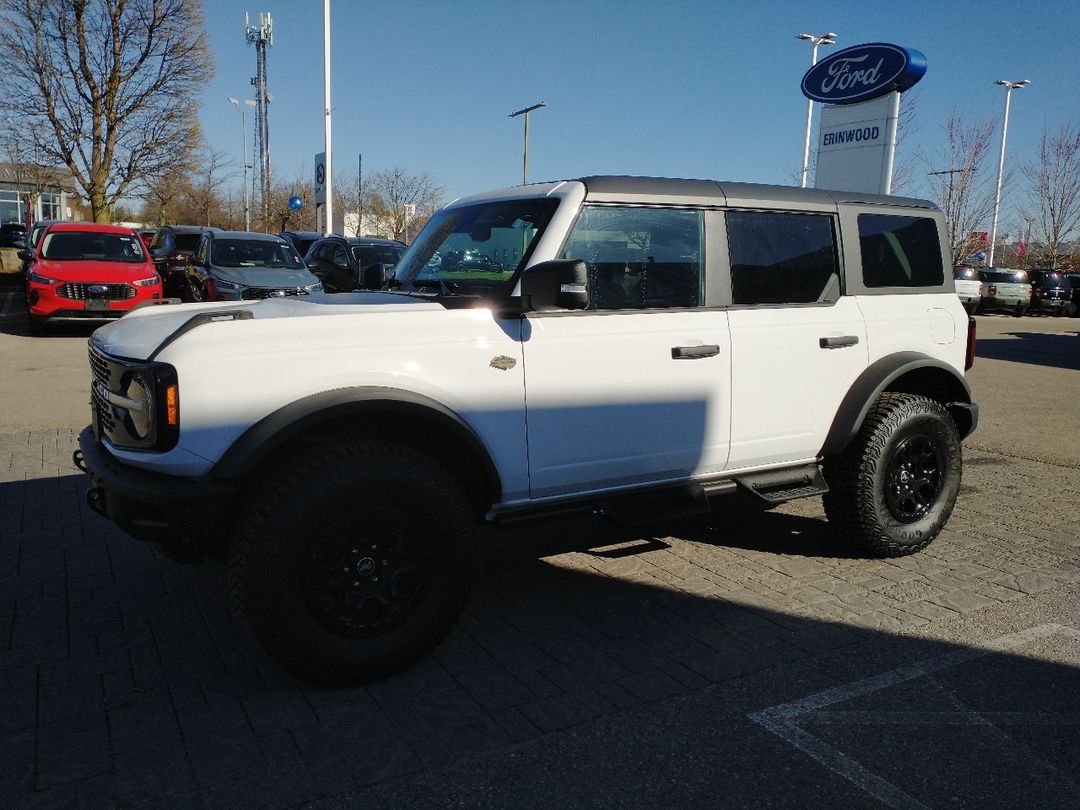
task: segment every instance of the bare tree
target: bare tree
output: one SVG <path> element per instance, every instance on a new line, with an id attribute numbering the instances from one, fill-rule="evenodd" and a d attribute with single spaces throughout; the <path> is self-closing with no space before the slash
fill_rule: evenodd
<path id="1" fill-rule="evenodd" d="M 213 219 L 220 218 L 222 213 L 221 190 L 225 184 L 234 174 L 228 170 L 231 163 L 223 152 L 207 147 L 202 151 L 199 168 L 192 174 L 191 195 L 195 211 L 199 212 L 200 220 L 205 220 L 205 225 L 210 226 Z"/>
<path id="2" fill-rule="evenodd" d="M 396 239 L 405 239 L 415 235 L 440 206 L 442 189 L 428 173 L 410 174 L 399 167 L 376 172 L 364 178 L 364 215 L 369 222 L 374 221 L 379 231 Z M 415 212 L 406 223 L 405 205 L 415 206 Z"/>
<path id="3" fill-rule="evenodd" d="M 212 74 L 212 65 L 204 38 L 201 0 L 0 0 L 0 110 L 17 119 L 47 160 L 67 167 L 88 201 L 94 221 L 108 222 L 111 208 L 133 186 L 161 172 L 162 168 L 191 146 L 198 129 L 190 106 Z"/>
<path id="4" fill-rule="evenodd" d="M 1063 125 L 1053 135 L 1044 127 L 1037 159 L 1023 166 L 1022 171 L 1030 183 L 1029 195 L 1030 207 L 1024 213 L 1024 217 L 1031 226 L 1039 246 L 1034 259 L 1040 265 L 1056 269 L 1064 256 L 1068 255 L 1067 241 L 1080 227 L 1080 126 L 1074 123 Z"/>
<path id="5" fill-rule="evenodd" d="M 955 111 L 945 124 L 946 144 L 944 151 L 935 162 L 926 161 L 930 173 L 929 196 L 944 212 L 953 262 L 958 263 L 983 247 L 971 236 L 992 214 L 994 202 L 993 193 L 986 161 L 995 127 L 992 121 L 966 123 Z"/>

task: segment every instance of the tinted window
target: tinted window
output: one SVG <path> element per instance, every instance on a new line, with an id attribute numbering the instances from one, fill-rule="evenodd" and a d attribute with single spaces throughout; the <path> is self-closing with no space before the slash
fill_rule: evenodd
<path id="1" fill-rule="evenodd" d="M 731 211 L 726 216 L 732 279 L 733 304 L 803 303 L 835 300 L 840 294 L 836 246 L 832 219 L 827 215 L 765 212 Z"/>
<path id="2" fill-rule="evenodd" d="M 969 267 L 954 267 L 954 279 L 959 280 L 979 280 L 979 275 L 976 269 Z"/>
<path id="3" fill-rule="evenodd" d="M 360 267 L 366 267 L 378 263 L 383 263 L 387 265 L 396 265 L 406 249 L 402 247 L 369 245 L 352 247 L 353 254 L 357 259 Z"/>
<path id="4" fill-rule="evenodd" d="M 858 219 L 864 283 L 868 287 L 905 287 L 940 286 L 943 282 L 943 266 L 936 224 L 933 219 L 920 217 L 860 214 Z"/>
<path id="5" fill-rule="evenodd" d="M 174 243 L 177 250 L 188 252 L 194 252 L 198 245 L 201 237 L 200 233 L 179 233 L 174 235 Z"/>
<path id="6" fill-rule="evenodd" d="M 635 309 L 697 306 L 702 302 L 702 219 L 699 211 L 638 208 L 586 207 L 579 217 L 559 258 L 584 260 L 588 267 L 589 309 Z"/>

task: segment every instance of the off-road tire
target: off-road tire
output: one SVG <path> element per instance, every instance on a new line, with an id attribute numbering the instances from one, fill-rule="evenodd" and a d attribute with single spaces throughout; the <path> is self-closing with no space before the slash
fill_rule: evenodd
<path id="1" fill-rule="evenodd" d="M 259 494 L 241 520 L 229 554 L 229 583 L 234 613 L 256 642 L 287 670 L 306 680 L 337 685 L 358 683 L 384 677 L 408 667 L 434 648 L 455 622 L 466 602 L 474 567 L 473 520 L 466 496 L 454 479 L 434 461 L 412 450 L 374 440 L 313 447 L 258 485 Z"/>
<path id="2" fill-rule="evenodd" d="M 941 404 L 924 396 L 886 392 L 875 401 L 855 439 L 841 454 L 825 459 L 824 472 L 830 490 L 823 498 L 826 516 L 847 542 L 854 544 L 875 557 L 897 557 L 913 554 L 925 548 L 941 531 L 952 512 L 960 485 L 962 462 L 960 439 L 954 422 Z"/>

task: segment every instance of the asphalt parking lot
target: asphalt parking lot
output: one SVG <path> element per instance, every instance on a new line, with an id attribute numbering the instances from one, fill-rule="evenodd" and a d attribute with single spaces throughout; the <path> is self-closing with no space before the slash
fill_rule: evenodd
<path id="1" fill-rule="evenodd" d="M 84 507 L 85 480 L 69 460 L 87 413 L 86 328 L 30 339 L 18 291 L 0 286 L 0 807 L 703 807 L 1076 808 L 1080 797 L 1080 319 L 979 316 L 979 358 L 968 376 L 981 410 L 981 428 L 965 443 L 964 481 L 956 511 L 942 536 L 921 555 L 887 562 L 853 557 L 833 542 L 817 499 L 735 521 L 688 522 L 631 533 L 596 524 L 567 524 L 532 532 L 485 533 L 486 574 L 457 628 L 432 657 L 409 673 L 365 687 L 333 691 L 298 683 L 247 649 L 227 613 L 222 566 L 181 567 L 132 540 Z"/>

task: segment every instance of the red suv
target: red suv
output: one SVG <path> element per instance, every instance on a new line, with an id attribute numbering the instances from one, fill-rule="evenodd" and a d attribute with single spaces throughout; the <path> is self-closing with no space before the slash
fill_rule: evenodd
<path id="1" fill-rule="evenodd" d="M 19 252 L 19 257 L 27 263 L 26 296 L 31 334 L 40 334 L 48 323 L 55 321 L 101 321 L 117 318 L 141 303 L 162 298 L 161 281 L 137 232 L 122 227 L 81 222 L 59 222 L 49 226 L 33 249 Z"/>

